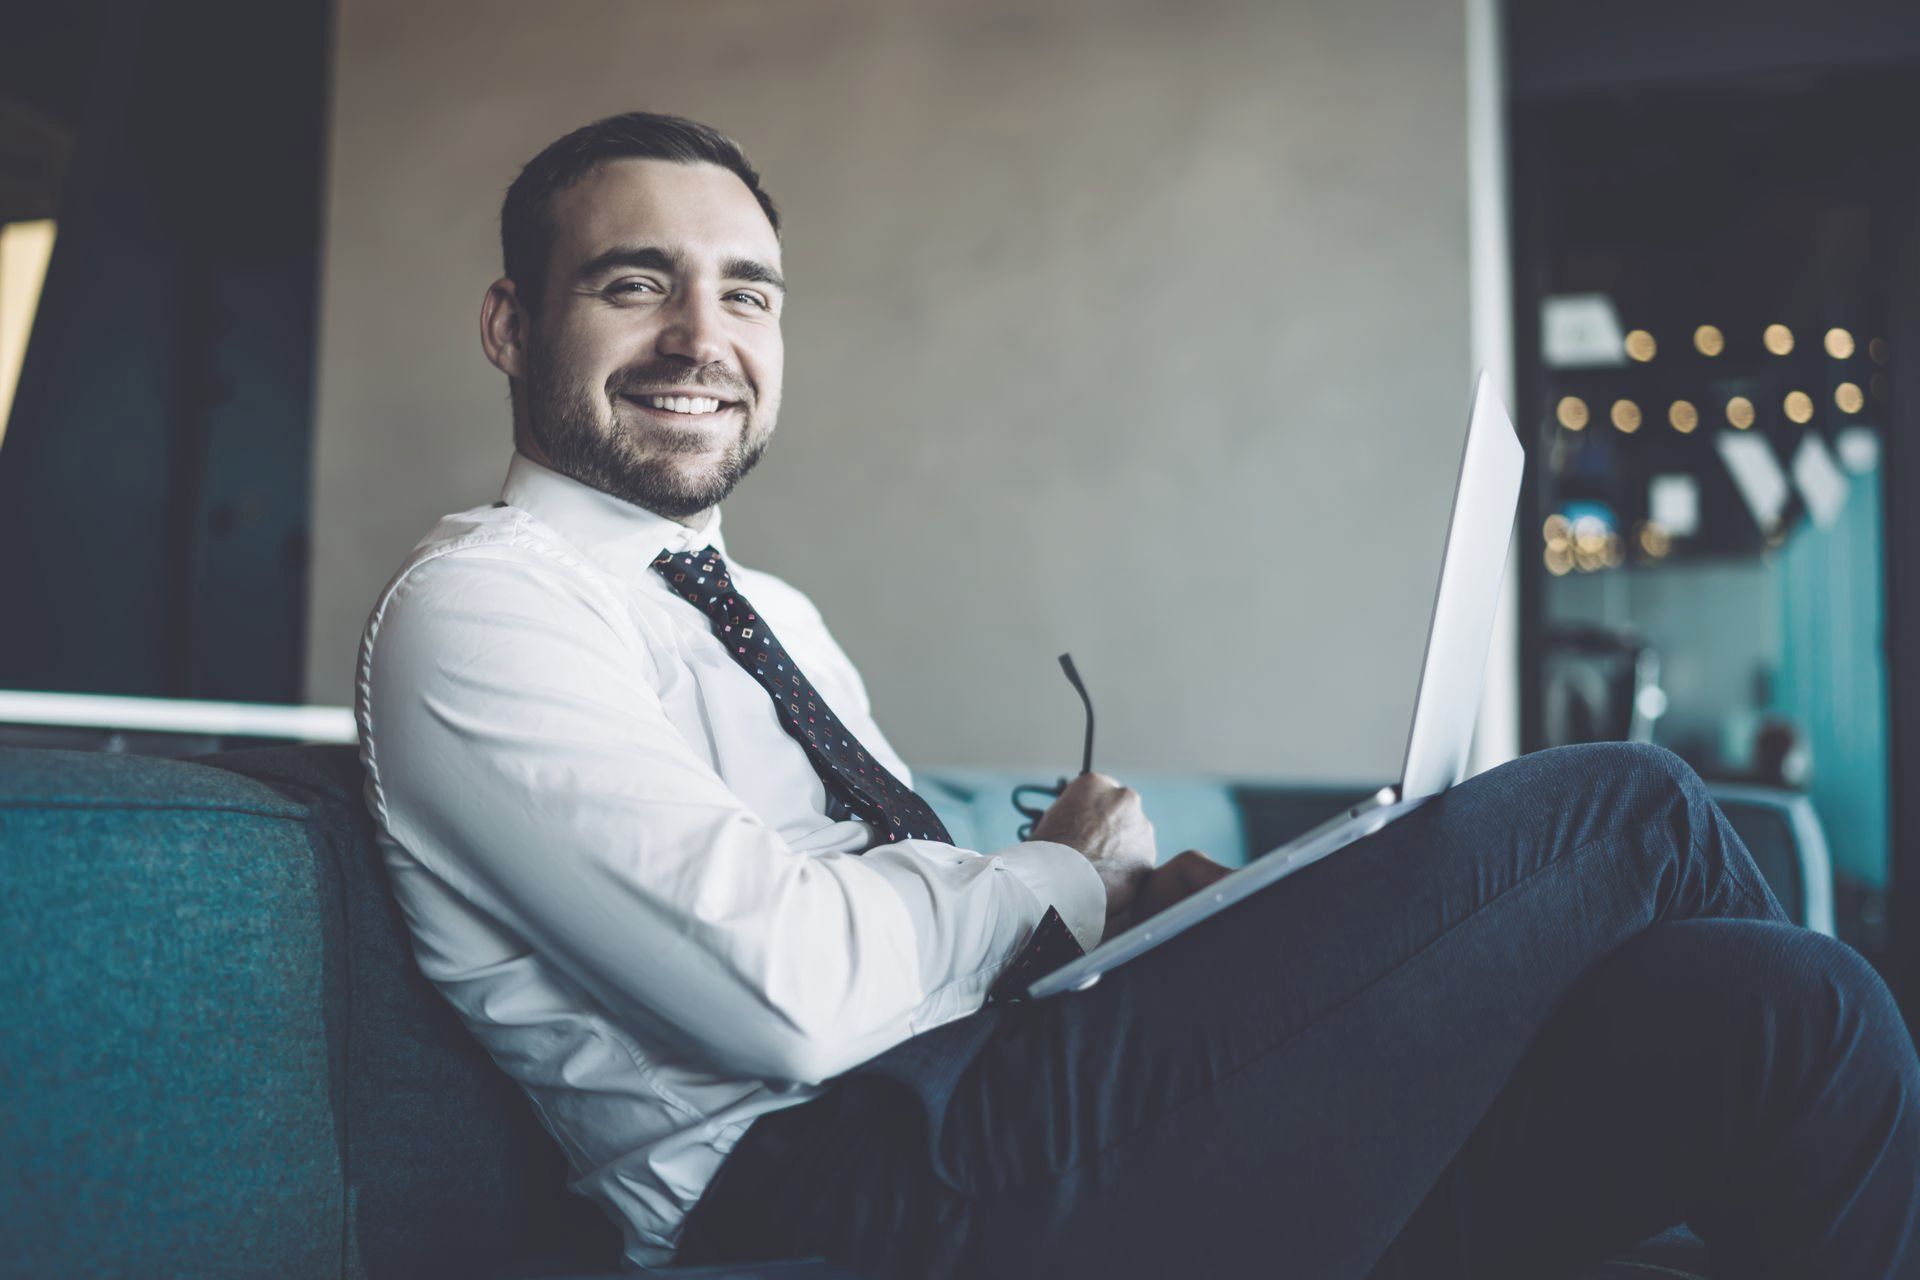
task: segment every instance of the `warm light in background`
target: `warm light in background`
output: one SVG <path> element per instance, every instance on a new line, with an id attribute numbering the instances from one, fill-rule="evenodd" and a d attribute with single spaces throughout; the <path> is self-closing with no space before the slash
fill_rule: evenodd
<path id="1" fill-rule="evenodd" d="M 1695 331 L 1693 337 L 1694 346 L 1701 355 L 1715 358 L 1723 352 L 1725 344 L 1723 332 L 1714 325 L 1706 324 L 1698 327 Z"/>
<path id="2" fill-rule="evenodd" d="M 1585 428 L 1589 421 L 1589 410 L 1583 399 L 1573 396 L 1567 396 L 1560 400 L 1556 408 L 1556 418 L 1565 429 L 1572 431 L 1579 431 Z"/>
<path id="3" fill-rule="evenodd" d="M 1787 326 L 1780 324 L 1771 324 L 1763 331 L 1763 342 L 1767 350 L 1773 354 L 1783 356 L 1790 353 L 1794 346 L 1794 336 Z"/>
<path id="4" fill-rule="evenodd" d="M 1726 408 L 1727 421 L 1734 427 L 1743 430 L 1750 428 L 1755 420 L 1755 411 L 1752 402 L 1744 396 L 1735 396 L 1728 401 Z"/>
<path id="5" fill-rule="evenodd" d="M 1836 389 L 1834 395 L 1836 406 L 1844 412 L 1850 414 L 1858 413 L 1864 405 L 1864 394 L 1858 385 L 1850 381 L 1841 383 Z"/>
<path id="6" fill-rule="evenodd" d="M 1566 575 L 1574 566 L 1574 533 L 1572 524 L 1564 514 L 1555 513 L 1548 516 L 1543 526 L 1543 536 L 1545 541 L 1544 564 L 1550 572 L 1557 576 Z"/>
<path id="7" fill-rule="evenodd" d="M 0 440 L 4 436 L 27 343 L 55 237 L 55 223 L 49 219 L 0 225 Z"/>
<path id="8" fill-rule="evenodd" d="M 1622 399 L 1614 402 L 1610 411 L 1610 417 L 1614 426 L 1623 433 L 1632 433 L 1638 430 L 1642 421 L 1641 411 L 1634 401 Z"/>
<path id="9" fill-rule="evenodd" d="M 1832 358 L 1843 360 L 1850 358 L 1855 352 L 1855 340 L 1849 331 L 1843 328 L 1836 327 L 1828 330 L 1823 341 L 1827 352 Z"/>
<path id="10" fill-rule="evenodd" d="M 1572 524 L 1572 565 L 1583 573 L 1595 572 L 1607 565 L 1609 540 L 1618 540 L 1602 520 L 1594 516 L 1583 516 Z"/>
<path id="11" fill-rule="evenodd" d="M 1670 407 L 1668 416 L 1670 423 L 1675 430 L 1684 434 L 1693 432 L 1698 427 L 1699 417 L 1696 407 L 1690 402 L 1685 400 L 1675 400 Z"/>
<path id="12" fill-rule="evenodd" d="M 1657 351 L 1657 344 L 1650 332 L 1640 329 L 1634 329 L 1627 334 L 1624 341 L 1626 353 L 1634 360 L 1640 362 L 1647 362 L 1653 359 Z"/>
<path id="13" fill-rule="evenodd" d="M 1787 416 L 1792 422 L 1803 425 L 1812 420 L 1814 409 L 1813 402 L 1805 392 L 1796 390 L 1788 393 L 1783 402 L 1783 407 Z"/>
<path id="14" fill-rule="evenodd" d="M 1663 558 L 1671 552 L 1671 536 L 1663 526 L 1653 521 L 1648 521 L 1641 526 L 1639 533 L 1639 540 L 1643 551 L 1651 558 Z"/>

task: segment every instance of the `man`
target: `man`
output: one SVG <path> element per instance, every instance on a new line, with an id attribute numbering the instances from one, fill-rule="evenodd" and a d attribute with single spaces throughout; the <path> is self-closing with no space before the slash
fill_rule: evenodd
<path id="1" fill-rule="evenodd" d="M 591 124 L 549 146 L 514 181 L 501 215 L 505 270 L 482 304 L 481 345 L 511 386 L 515 450 L 499 503 L 446 518 L 421 543 L 373 608 L 361 651 L 358 709 L 369 795 L 423 969 L 537 1106 L 587 1193 L 623 1225 L 634 1262 L 826 1255 L 887 1275 L 1544 1275 L 1684 1220 L 1708 1237 L 1727 1276 L 1920 1275 L 1920 1064 L 1884 985 L 1847 947 L 1791 927 L 1699 780 L 1667 752 L 1618 744 L 1541 753 L 1474 779 L 1387 829 L 1066 998 L 987 1001 L 1015 957 L 1082 949 L 1219 874 L 1196 852 L 1160 865 L 1139 796 L 1105 776 L 1076 778 L 1025 844 L 986 853 L 957 849 L 874 722 L 859 677 L 802 593 L 729 557 L 717 507 L 767 448 L 780 406 L 784 293 L 776 210 L 737 146 L 693 122 L 637 113 Z"/>

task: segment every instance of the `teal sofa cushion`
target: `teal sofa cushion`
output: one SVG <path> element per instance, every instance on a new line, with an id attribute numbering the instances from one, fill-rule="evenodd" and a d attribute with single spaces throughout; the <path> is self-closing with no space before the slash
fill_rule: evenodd
<path id="1" fill-rule="evenodd" d="M 598 1207 L 568 1191 L 564 1157 L 517 1086 L 498 1069 L 414 963 L 408 931 L 388 883 L 362 796 L 362 767 L 350 746 L 235 752 L 201 759 L 261 783 L 305 812 L 315 861 L 332 884 L 342 986 L 339 1110 L 348 1277 L 373 1280 L 545 1274 L 615 1268 L 621 1251 L 618 1233 Z"/>
<path id="2" fill-rule="evenodd" d="M 351 747 L 236 752 L 200 763 L 78 752 L 0 749 L 0 871 L 11 890 L 0 904 L 0 980 L 11 1002 L 1 1028 L 0 1225 L 8 1240 L 0 1273 L 39 1276 L 346 1277 L 350 1280 L 425 1280 L 611 1269 L 619 1256 L 617 1232 L 591 1204 L 567 1193 L 563 1158 L 516 1087 L 499 1072 L 416 968 L 360 797 L 360 768 Z"/>
<path id="3" fill-rule="evenodd" d="M 339 1275 L 342 1267 L 342 1185 L 338 1138 L 340 977 L 328 944 L 328 921 L 337 908 L 310 857 L 304 807 L 251 780 L 189 764 L 102 754 L 0 749 L 0 986 L 8 1005 L 0 1025 L 0 1150 L 0 1225 L 8 1274 L 44 1276 L 191 1276 Z"/>

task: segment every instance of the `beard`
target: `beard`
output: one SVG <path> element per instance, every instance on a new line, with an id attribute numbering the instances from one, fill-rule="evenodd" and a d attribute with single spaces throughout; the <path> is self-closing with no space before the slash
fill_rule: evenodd
<path id="1" fill-rule="evenodd" d="M 771 424 L 759 432 L 753 393 L 738 377 L 715 365 L 690 372 L 684 363 L 654 361 L 618 371 L 598 395 L 582 383 L 568 383 L 563 368 L 541 342 L 529 347 L 527 389 L 530 433 L 554 469 L 611 496 L 672 519 L 684 519 L 721 503 L 757 464 L 771 439 Z M 711 448 L 711 436 L 648 424 L 624 425 L 617 416 L 620 388 L 664 385 L 700 386 L 740 405 L 741 427 L 717 461 L 696 472 L 683 469 L 681 458 Z"/>

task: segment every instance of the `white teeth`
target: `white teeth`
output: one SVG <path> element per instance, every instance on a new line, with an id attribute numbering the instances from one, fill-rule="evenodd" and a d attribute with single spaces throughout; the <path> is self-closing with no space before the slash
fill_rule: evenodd
<path id="1" fill-rule="evenodd" d="M 653 396 L 647 398 L 647 402 L 651 407 L 673 412 L 691 414 L 703 414 L 717 412 L 722 402 L 718 398 L 700 397 L 687 397 Z"/>

